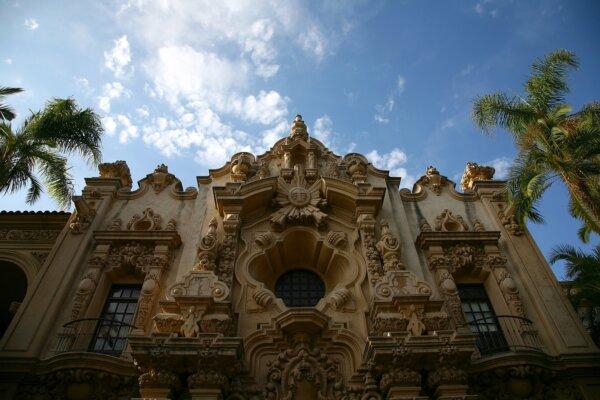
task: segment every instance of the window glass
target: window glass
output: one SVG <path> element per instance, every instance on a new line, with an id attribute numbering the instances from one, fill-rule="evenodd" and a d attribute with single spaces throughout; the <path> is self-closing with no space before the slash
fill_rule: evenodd
<path id="1" fill-rule="evenodd" d="M 281 298 L 287 307 L 314 307 L 325 294 L 325 285 L 319 276 L 314 272 L 307 270 L 293 270 L 283 274 L 277 281 L 275 290 L 277 297 Z"/>
<path id="2" fill-rule="evenodd" d="M 127 336 L 131 327 L 130 325 L 136 310 L 139 294 L 140 285 L 114 285 L 111 289 L 99 321 L 90 347 L 90 351 L 114 355 L 119 355 L 123 350 L 125 346 Z"/>

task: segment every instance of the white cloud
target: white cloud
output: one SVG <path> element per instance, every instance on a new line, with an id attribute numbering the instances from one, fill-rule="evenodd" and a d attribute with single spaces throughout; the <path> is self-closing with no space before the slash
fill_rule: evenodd
<path id="1" fill-rule="evenodd" d="M 101 120 L 105 130 L 108 134 L 112 136 L 115 133 L 117 125 L 115 119 L 109 116 L 105 116 Z"/>
<path id="2" fill-rule="evenodd" d="M 407 157 L 405 153 L 398 148 L 394 148 L 389 153 L 380 154 L 377 150 L 373 150 L 365 155 L 372 164 L 380 169 L 388 170 L 391 176 L 398 176 L 402 178 L 402 187 L 410 187 L 414 184 L 415 180 L 414 176 L 409 175 L 405 167 L 403 167 L 407 161 Z"/>
<path id="3" fill-rule="evenodd" d="M 271 77 L 277 73 L 280 66 L 272 62 L 277 57 L 277 51 L 271 42 L 274 32 L 274 28 L 272 22 L 268 19 L 259 19 L 251 25 L 248 36 L 245 40 L 244 45 L 244 51 L 248 53 L 256 68 L 256 74 L 266 79 Z"/>
<path id="4" fill-rule="evenodd" d="M 149 117 L 149 110 L 147 106 L 145 105 L 142 106 L 136 109 L 136 112 L 140 117 L 145 118 Z"/>
<path id="5" fill-rule="evenodd" d="M 87 78 L 83 77 L 79 77 L 75 76 L 73 78 L 77 86 L 78 86 L 84 89 L 89 89 L 89 82 Z"/>
<path id="6" fill-rule="evenodd" d="M 499 180 L 506 179 L 508 176 L 509 171 L 512 164 L 512 160 L 508 157 L 500 157 L 483 164 L 488 165 L 494 167 L 495 171 L 494 178 Z"/>
<path id="7" fill-rule="evenodd" d="M 397 82 L 398 86 L 398 94 L 402 94 L 404 90 L 405 84 L 406 83 L 405 78 L 401 75 L 399 75 L 398 78 Z"/>
<path id="8" fill-rule="evenodd" d="M 119 113 L 116 118 L 121 128 L 119 135 L 119 142 L 124 144 L 133 138 L 138 137 L 138 127 L 132 124 L 128 117 Z"/>
<path id="9" fill-rule="evenodd" d="M 404 90 L 406 82 L 405 78 L 399 74 L 396 83 L 396 87 L 388 94 L 386 102 L 382 104 L 375 105 L 376 112 L 374 116 L 375 121 L 380 124 L 386 124 L 390 122 L 389 115 L 393 110 L 396 103 L 396 99 L 400 97 Z"/>
<path id="10" fill-rule="evenodd" d="M 113 82 L 111 83 L 106 83 L 103 87 L 102 95 L 98 99 L 98 106 L 103 112 L 108 113 L 110 112 L 111 104 L 111 100 L 119 98 L 126 92 L 123 86 L 120 82 Z"/>
<path id="11" fill-rule="evenodd" d="M 446 130 L 454 127 L 455 126 L 455 122 L 454 118 L 450 117 L 452 118 L 448 118 L 443 121 L 440 127 L 441 130 Z"/>
<path id="12" fill-rule="evenodd" d="M 24 26 L 28 29 L 33 31 L 39 28 L 39 24 L 36 19 L 32 18 L 30 19 L 26 19 L 24 22 Z"/>
<path id="13" fill-rule="evenodd" d="M 132 60 L 131 55 L 131 51 L 127 36 L 128 35 L 123 35 L 123 36 L 115 40 L 113 48 L 109 51 L 104 53 L 105 67 L 112 71 L 116 78 L 124 78 L 133 72 L 133 66 L 129 66 Z"/>
<path id="14" fill-rule="evenodd" d="M 10 65 L 11 63 L 12 65 L 12 60 L 11 58 L 8 58 L 4 59 L 4 61 L 5 63 Z"/>
<path id="15" fill-rule="evenodd" d="M 484 8 L 482 4 L 481 3 L 477 3 L 474 8 L 474 9 L 477 14 L 482 14 L 484 12 Z"/>
<path id="16" fill-rule="evenodd" d="M 313 55 L 318 62 L 319 62 L 324 58 L 326 51 L 327 42 L 325 38 L 318 28 L 315 25 L 311 25 L 308 30 L 300 34 L 298 40 L 303 49 L 308 53 Z"/>
<path id="17" fill-rule="evenodd" d="M 311 134 L 316 138 L 329 147 L 331 145 L 331 141 L 334 134 L 333 129 L 333 125 L 332 121 L 328 115 L 324 115 L 316 120 Z"/>
<path id="18" fill-rule="evenodd" d="M 257 97 L 250 95 L 244 99 L 241 110 L 239 110 L 239 115 L 245 120 L 266 125 L 271 124 L 275 122 L 280 121 L 286 117 L 288 113 L 287 105 L 285 99 L 277 92 L 272 90 L 268 92 L 261 90 Z"/>

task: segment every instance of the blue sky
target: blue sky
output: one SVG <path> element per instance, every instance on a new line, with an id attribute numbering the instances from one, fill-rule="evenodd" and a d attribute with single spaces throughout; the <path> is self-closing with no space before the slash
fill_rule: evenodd
<path id="1" fill-rule="evenodd" d="M 476 95 L 499 90 L 518 94 L 533 59 L 560 47 L 574 51 L 580 56 L 581 70 L 572 74 L 569 101 L 574 107 L 598 99 L 600 60 L 600 4 L 595 1 L 374 1 L 279 2 L 237 1 L 83 1 L 73 2 L 1 0 L 0 5 L 0 85 L 24 87 L 26 92 L 8 99 L 18 112 L 17 125 L 30 109 L 39 109 L 48 98 L 74 96 L 81 105 L 93 107 L 101 114 L 107 131 L 103 149 L 105 161 L 126 159 L 137 181 L 163 162 L 188 186 L 195 185 L 195 177 L 223 164 L 235 152 L 245 149 L 259 154 L 286 132 L 294 115 L 301 112 L 311 132 L 341 155 L 353 150 L 367 155 L 377 165 L 403 177 L 403 186 L 409 186 L 432 164 L 457 183 L 467 161 L 493 165 L 502 179 L 516 152 L 511 140 L 503 131 L 490 138 L 477 131 L 469 117 L 471 102 Z M 575 233 L 579 224 L 568 216 L 565 188 L 554 184 L 541 206 L 547 224 L 529 226 L 545 255 L 558 243 L 579 244 Z M 25 206 L 23 193 L 1 198 L 1 209 L 55 209 L 55 205 L 46 197 L 32 207 Z M 96 171 L 75 158 L 72 171 L 81 189 L 84 177 L 96 175 Z M 562 278 L 562 266 L 553 267 Z"/>

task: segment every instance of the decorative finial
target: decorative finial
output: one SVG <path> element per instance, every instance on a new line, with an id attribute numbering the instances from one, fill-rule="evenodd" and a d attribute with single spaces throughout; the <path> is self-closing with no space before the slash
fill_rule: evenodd
<path id="1" fill-rule="evenodd" d="M 294 119 L 291 128 L 290 135 L 290 139 L 294 140 L 299 138 L 304 140 L 308 140 L 308 134 L 306 125 L 302 119 L 302 117 L 299 113 Z"/>

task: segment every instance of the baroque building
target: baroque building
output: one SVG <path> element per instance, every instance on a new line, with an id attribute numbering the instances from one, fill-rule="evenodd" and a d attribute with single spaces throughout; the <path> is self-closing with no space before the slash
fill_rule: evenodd
<path id="1" fill-rule="evenodd" d="M 503 198 L 503 182 L 493 180 L 494 169 L 468 162 L 457 192 L 454 183 L 431 166 L 412 188 L 399 190 L 400 180 L 373 166 L 364 156 L 354 153 L 339 157 L 309 135 L 300 115 L 295 118 L 289 134 L 264 154 L 237 153 L 225 165 L 197 178 L 197 186 L 184 189 L 180 180 L 161 164 L 134 187 L 125 161 L 101 164 L 98 177 L 87 178 L 82 194 L 74 198 L 75 213 L 0 213 L 0 268 L 3 315 L 0 348 L 0 393 L 7 399 L 277 399 L 281 400 L 570 399 L 600 399 L 600 353 L 586 332 L 529 232 L 515 221 Z"/>

